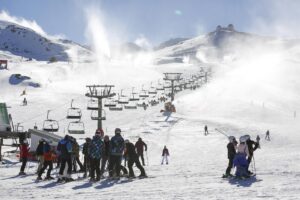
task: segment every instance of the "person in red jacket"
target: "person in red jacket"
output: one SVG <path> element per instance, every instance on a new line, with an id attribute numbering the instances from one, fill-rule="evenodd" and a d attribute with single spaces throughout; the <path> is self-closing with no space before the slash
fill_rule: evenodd
<path id="1" fill-rule="evenodd" d="M 139 138 L 137 142 L 135 144 L 135 148 L 137 152 L 138 157 L 141 157 L 142 162 L 143 166 L 145 166 L 144 157 L 143 152 L 144 154 L 144 148 L 145 146 L 145 151 L 147 151 L 147 146 L 142 140 L 142 138 Z"/>
<path id="2" fill-rule="evenodd" d="M 22 144 L 20 146 L 20 158 L 22 162 L 22 164 L 20 170 L 19 175 L 26 175 L 26 173 L 24 171 L 28 160 L 29 154 L 29 148 L 28 141 L 26 140 L 24 140 Z"/>
<path id="3" fill-rule="evenodd" d="M 166 161 L 167 166 L 168 164 L 168 160 L 169 152 L 166 146 L 165 145 L 162 153 L 162 156 L 163 158 L 161 164 L 163 165 L 165 159 Z"/>

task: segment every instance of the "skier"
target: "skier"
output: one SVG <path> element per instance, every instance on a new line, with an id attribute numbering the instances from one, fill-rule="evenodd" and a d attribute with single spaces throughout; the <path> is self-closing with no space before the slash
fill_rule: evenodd
<path id="1" fill-rule="evenodd" d="M 258 148 L 262 148 L 260 146 L 260 136 L 258 135 L 257 134 L 256 141 L 258 144 Z"/>
<path id="2" fill-rule="evenodd" d="M 125 141 L 126 148 L 125 146 L 125 154 L 124 154 L 128 159 L 129 177 L 129 178 L 133 178 L 135 177 L 133 169 L 133 164 L 136 164 L 136 167 L 140 170 L 141 174 L 140 173 L 139 177 L 146 177 L 146 174 L 144 169 L 140 163 L 138 155 L 135 150 L 135 147 L 132 142 L 131 144 L 127 138 Z"/>
<path id="3" fill-rule="evenodd" d="M 142 105 L 145 111 L 147 108 L 147 106 L 145 102 L 143 102 Z"/>
<path id="4" fill-rule="evenodd" d="M 122 156 L 124 149 L 124 140 L 122 136 L 121 135 L 121 130 L 120 128 L 116 128 L 115 131 L 115 136 L 112 137 L 110 143 L 110 149 L 109 168 L 109 177 L 113 177 L 113 171 L 115 167 L 115 169 L 117 178 L 121 177 L 120 176 L 120 168 Z"/>
<path id="5" fill-rule="evenodd" d="M 29 154 L 29 147 L 28 142 L 25 138 L 20 146 L 20 158 L 22 162 L 22 164 L 20 170 L 19 175 L 26 175 L 26 173 L 24 171 L 28 160 Z"/>
<path id="6" fill-rule="evenodd" d="M 237 142 L 234 136 L 229 136 L 229 143 L 227 144 L 228 156 L 229 161 L 228 166 L 226 170 L 226 172 L 224 176 L 223 175 L 224 179 L 226 177 L 230 177 L 232 176 L 230 172 L 231 172 L 231 168 L 233 167 L 233 160 L 236 154 Z"/>
<path id="7" fill-rule="evenodd" d="M 44 151 L 44 140 L 43 138 L 39 140 L 39 143 L 36 150 L 36 154 L 38 162 L 38 166 L 37 173 L 42 169 L 44 161 L 44 157 L 43 153 L 44 155 L 43 149 Z"/>
<path id="8" fill-rule="evenodd" d="M 84 172 L 84 167 L 81 162 L 79 158 L 79 154 L 80 148 L 79 150 L 79 145 L 76 140 L 75 138 L 71 137 L 72 147 L 72 160 L 73 168 L 73 172 L 76 172 L 77 170 L 77 163 L 80 167 L 79 173 L 80 172 Z"/>
<path id="9" fill-rule="evenodd" d="M 204 135 L 208 135 L 209 134 L 207 125 L 205 125 L 204 130 Z"/>
<path id="10" fill-rule="evenodd" d="M 25 97 L 23 100 L 23 106 L 27 106 L 27 99 Z"/>
<path id="11" fill-rule="evenodd" d="M 83 144 L 83 148 L 82 152 L 84 156 L 84 165 L 83 163 L 84 169 L 84 177 L 87 177 L 87 173 L 88 171 L 90 175 L 90 164 L 89 149 L 91 142 L 92 141 L 91 138 L 87 137 L 85 140 L 87 141 Z"/>
<path id="12" fill-rule="evenodd" d="M 37 180 L 42 180 L 42 177 L 41 177 L 47 167 L 49 166 L 45 180 L 50 180 L 54 179 L 51 175 L 51 171 L 53 168 L 53 152 L 49 143 L 52 143 L 50 142 L 43 141 L 43 155 L 44 159 L 43 166 L 38 173 L 38 177 Z"/>
<path id="13" fill-rule="evenodd" d="M 109 137 L 110 136 L 106 135 L 104 137 L 104 145 L 102 157 L 101 162 L 101 171 L 100 169 L 101 173 L 100 171 L 101 176 L 103 176 L 105 170 L 106 164 L 109 158 L 109 154 L 110 142 Z"/>
<path id="14" fill-rule="evenodd" d="M 270 140 L 270 133 L 268 129 L 265 136 L 265 140 L 271 141 Z"/>
<path id="15" fill-rule="evenodd" d="M 168 164 L 168 160 L 169 152 L 166 146 L 165 145 L 162 153 L 162 158 L 163 156 L 161 164 L 163 165 L 165 159 L 166 161 L 167 166 Z"/>
<path id="16" fill-rule="evenodd" d="M 100 179 L 100 163 L 101 155 L 103 151 L 103 142 L 101 138 L 101 134 L 95 134 L 95 135 L 92 140 L 90 145 L 89 152 L 90 161 L 91 167 L 91 177 L 90 181 L 99 181 Z M 95 171 L 96 173 L 96 180 L 95 177 Z"/>
<path id="17" fill-rule="evenodd" d="M 72 144 L 70 140 L 70 136 L 68 135 L 67 135 L 60 141 L 59 142 L 57 148 L 58 153 L 59 151 L 60 157 L 60 166 L 58 182 L 65 181 L 72 181 L 73 179 L 71 178 L 72 166 L 72 157 L 71 159 L 72 153 Z M 66 162 L 68 167 L 67 171 L 67 175 L 65 178 L 63 175 L 64 170 L 66 165 Z"/>
<path id="18" fill-rule="evenodd" d="M 248 147 L 249 153 L 249 155 L 247 159 L 248 163 L 248 168 L 252 160 L 254 153 L 254 151 L 258 148 L 259 144 L 260 143 L 254 142 L 256 141 L 251 140 L 249 135 L 245 135 L 244 137 L 246 138 L 246 143 Z M 253 174 L 254 173 L 250 172 L 247 168 L 247 170 L 249 174 Z"/>
<path id="19" fill-rule="evenodd" d="M 136 141 L 135 146 L 137 153 L 138 157 L 141 157 L 142 162 L 143 166 L 145 166 L 144 157 L 143 152 L 144 154 L 144 148 L 145 146 L 145 151 L 147 151 L 147 146 L 142 140 L 142 138 L 139 138 L 137 142 Z"/>
<path id="20" fill-rule="evenodd" d="M 244 178 L 248 178 L 249 176 L 248 171 L 247 173 L 248 165 L 249 165 L 247 160 L 246 157 L 249 157 L 249 152 L 248 147 L 246 143 L 247 138 L 245 136 L 241 136 L 243 137 L 240 137 L 240 143 L 237 148 L 237 153 L 234 158 L 233 163 L 236 168 L 236 173 L 234 174 L 238 177 Z"/>

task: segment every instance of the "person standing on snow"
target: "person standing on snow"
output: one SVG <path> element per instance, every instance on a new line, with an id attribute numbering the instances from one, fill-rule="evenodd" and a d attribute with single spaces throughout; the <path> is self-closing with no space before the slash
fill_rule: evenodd
<path id="1" fill-rule="evenodd" d="M 249 152 L 248 147 L 246 143 L 247 138 L 245 136 L 241 136 L 243 137 L 240 137 L 240 143 L 237 148 L 237 153 L 234 158 L 233 163 L 236 168 L 236 173 L 234 174 L 238 177 L 243 177 L 248 178 L 249 176 L 249 174 L 247 170 L 249 165 L 247 159 L 248 156 L 249 158 Z"/>
<path id="2" fill-rule="evenodd" d="M 100 134 L 95 134 L 91 142 L 89 150 L 89 154 L 91 166 L 91 181 L 99 181 L 100 179 L 100 163 L 101 155 L 103 151 L 103 142 Z M 95 177 L 95 171 L 96 173 L 96 180 Z"/>
<path id="3" fill-rule="evenodd" d="M 166 163 L 168 166 L 168 160 L 169 152 L 166 146 L 165 145 L 162 153 L 162 158 L 163 156 L 161 164 L 163 165 L 163 164 L 166 159 Z"/>
<path id="4" fill-rule="evenodd" d="M 107 163 L 109 159 L 110 143 L 109 137 L 110 136 L 106 135 L 104 137 L 104 145 L 101 161 L 101 168 L 100 173 L 102 177 L 103 175 L 105 170 L 106 164 Z"/>
<path id="5" fill-rule="evenodd" d="M 120 128 L 116 128 L 115 131 L 115 136 L 112 137 L 110 143 L 110 149 L 109 168 L 109 176 L 112 177 L 113 177 L 113 172 L 115 168 L 116 175 L 118 179 L 120 176 L 121 162 L 124 149 L 124 140 L 122 136 L 121 135 L 121 130 Z"/>
<path id="6" fill-rule="evenodd" d="M 251 140 L 249 135 L 245 135 L 246 141 L 247 147 L 248 145 L 249 155 L 247 159 L 248 163 L 248 168 L 252 160 L 254 153 L 254 151 L 258 148 L 259 144 L 259 143 L 252 140 Z M 247 170 L 249 174 L 253 174 L 254 173 L 250 172 L 247 168 Z"/>
<path id="7" fill-rule="evenodd" d="M 141 174 L 140 173 L 139 177 L 145 177 L 146 175 L 145 171 L 141 164 L 140 163 L 138 156 L 138 155 L 135 150 L 135 147 L 132 142 L 131 144 L 127 138 L 125 141 L 125 154 L 124 154 L 128 159 L 129 177 L 130 178 L 135 177 L 134 172 L 132 167 L 134 163 L 139 170 L 140 170 Z"/>
<path id="8" fill-rule="evenodd" d="M 147 151 L 147 145 L 143 142 L 142 138 L 139 138 L 137 142 L 136 141 L 135 146 L 137 153 L 138 157 L 141 157 L 142 162 L 143 166 L 145 166 L 144 157 L 143 152 L 144 154 L 144 148 L 145 146 L 145 151 Z"/>
<path id="9" fill-rule="evenodd" d="M 47 167 L 49 167 L 47 173 L 45 180 L 50 180 L 55 179 L 51 176 L 51 172 L 53 168 L 53 152 L 49 143 L 50 142 L 43 141 L 43 157 L 44 163 L 43 161 L 43 166 L 38 173 L 38 177 L 37 180 L 42 180 L 42 177 L 41 177 Z"/>
<path id="10" fill-rule="evenodd" d="M 60 155 L 60 166 L 58 182 L 65 180 L 68 181 L 72 181 L 73 179 L 71 178 L 72 166 L 72 143 L 69 135 L 67 135 L 60 141 L 59 142 L 57 148 L 57 150 Z M 63 174 L 66 164 L 66 162 L 68 166 L 67 173 L 67 177 L 64 177 Z"/>
<path id="11" fill-rule="evenodd" d="M 83 163 L 84 169 L 84 175 L 82 176 L 87 177 L 87 173 L 88 171 L 90 175 L 90 163 L 89 150 L 91 142 L 92 141 L 91 138 L 86 138 L 85 140 L 87 141 L 83 144 L 83 148 L 82 152 L 84 156 L 84 165 Z"/>
<path id="12" fill-rule="evenodd" d="M 270 133 L 268 129 L 265 136 L 265 140 L 271 141 L 270 140 Z"/>
<path id="13" fill-rule="evenodd" d="M 223 177 L 227 177 L 232 176 L 231 173 L 230 173 L 233 166 L 233 161 L 236 154 L 237 144 L 238 144 L 234 136 L 230 136 L 229 139 L 229 143 L 227 144 L 228 158 L 229 159 L 228 166 L 226 170 L 225 176 Z"/>
<path id="14" fill-rule="evenodd" d="M 29 154 L 29 149 L 28 140 L 27 142 L 26 138 L 20 146 L 20 158 L 22 162 L 22 164 L 20 170 L 19 175 L 26 175 L 26 173 L 24 171 L 28 160 Z"/>
<path id="15" fill-rule="evenodd" d="M 204 130 L 204 135 L 208 135 L 209 134 L 207 125 L 205 125 Z"/>
<path id="16" fill-rule="evenodd" d="M 39 142 L 39 143 L 36 150 L 36 154 L 38 162 L 38 166 L 37 173 L 39 173 L 39 172 L 43 167 L 44 160 L 44 156 L 43 153 L 44 155 L 43 149 L 44 151 L 44 139 L 40 139 Z"/>

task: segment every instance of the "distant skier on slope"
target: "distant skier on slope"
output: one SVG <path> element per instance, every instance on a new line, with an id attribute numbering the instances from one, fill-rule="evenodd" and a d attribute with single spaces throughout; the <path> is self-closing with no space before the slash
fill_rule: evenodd
<path id="1" fill-rule="evenodd" d="M 166 163 L 168 166 L 168 160 L 169 152 L 166 146 L 165 145 L 162 153 L 162 158 L 163 156 L 161 164 L 163 165 L 163 164 L 166 159 Z"/>
<path id="2" fill-rule="evenodd" d="M 265 136 L 265 140 L 271 141 L 270 140 L 270 131 L 268 129 Z"/>
<path id="3" fill-rule="evenodd" d="M 227 145 L 228 158 L 229 160 L 225 175 L 222 177 L 226 178 L 224 177 L 230 177 L 232 176 L 231 173 L 230 173 L 233 166 L 233 161 L 236 154 L 237 144 L 238 144 L 234 136 L 229 136 L 229 143 Z"/>
<path id="4" fill-rule="evenodd" d="M 208 135 L 209 134 L 207 125 L 205 125 L 204 130 L 204 135 Z"/>

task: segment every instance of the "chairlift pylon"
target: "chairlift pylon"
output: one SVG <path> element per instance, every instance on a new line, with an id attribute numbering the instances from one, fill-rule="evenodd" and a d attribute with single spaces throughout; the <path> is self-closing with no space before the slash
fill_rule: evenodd
<path id="1" fill-rule="evenodd" d="M 71 107 L 68 109 L 67 114 L 67 119 L 81 119 L 82 115 L 81 109 L 79 108 L 73 107 L 73 100 L 74 102 L 73 98 L 71 101 Z"/>
<path id="2" fill-rule="evenodd" d="M 58 121 L 51 119 L 49 119 L 49 115 L 50 111 L 49 109 L 47 112 L 47 118 L 48 119 L 44 120 L 43 125 L 43 130 L 49 132 L 57 132 L 59 129 L 59 125 Z"/>

